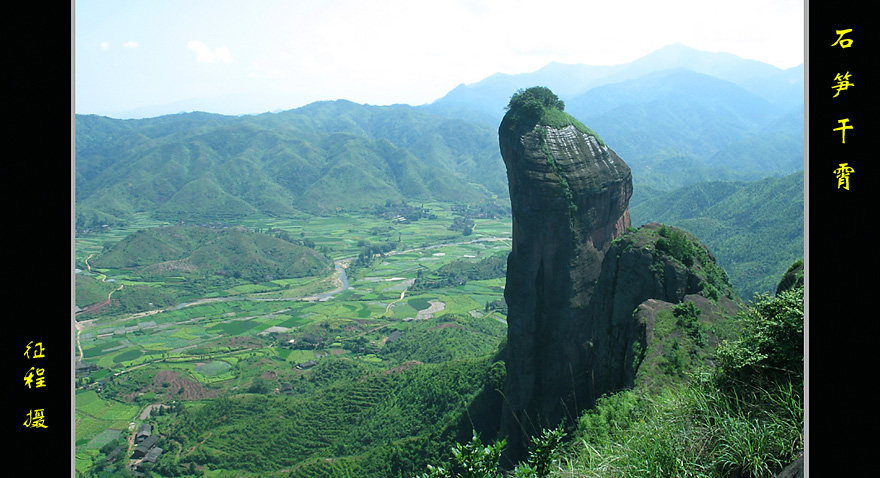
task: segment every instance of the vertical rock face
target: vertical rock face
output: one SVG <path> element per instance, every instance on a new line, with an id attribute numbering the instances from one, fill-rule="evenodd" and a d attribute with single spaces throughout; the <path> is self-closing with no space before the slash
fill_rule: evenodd
<path id="1" fill-rule="evenodd" d="M 556 120 L 551 127 L 539 121 L 519 121 L 509 111 L 499 129 L 499 144 L 507 170 L 513 218 L 513 247 L 509 257 L 505 297 L 508 307 L 507 377 L 501 434 L 508 439 L 507 458 L 516 463 L 526 456 L 529 438 L 545 428 L 553 428 L 563 419 L 576 420 L 580 411 L 591 406 L 602 393 L 632 385 L 632 371 L 598 366 L 626 358 L 597 357 L 597 350 L 604 350 L 610 334 L 636 335 L 636 330 L 611 331 L 610 319 L 597 319 L 592 303 L 603 260 L 613 240 L 630 226 L 628 203 L 632 193 L 631 170 L 619 156 L 576 121 L 560 126 Z M 620 343 L 632 343 L 633 338 L 625 338 Z"/>

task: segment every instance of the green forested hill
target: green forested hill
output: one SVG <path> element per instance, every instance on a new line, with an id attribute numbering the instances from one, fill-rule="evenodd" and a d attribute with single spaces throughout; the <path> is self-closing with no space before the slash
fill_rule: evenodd
<path id="1" fill-rule="evenodd" d="M 329 260 L 314 250 L 276 237 L 236 228 L 216 229 L 194 226 L 186 227 L 171 226 L 143 230 L 130 235 L 90 261 L 93 267 L 105 269 L 120 269 L 135 270 L 139 275 L 152 276 L 191 274 L 200 276 L 219 275 L 261 281 L 283 278 L 323 275 L 331 271 L 331 264 Z"/>
<path id="2" fill-rule="evenodd" d="M 804 173 L 803 171 L 780 178 L 769 178 L 754 182 L 712 182 L 695 184 L 642 201 L 631 208 L 632 224 L 658 222 L 673 225 L 689 231 L 705 243 L 728 273 L 739 295 L 746 299 L 751 298 L 754 292 L 773 292 L 780 277 L 792 263 L 804 255 Z"/>
<path id="3" fill-rule="evenodd" d="M 351 360 L 341 359 L 324 362 L 295 386 L 301 388 L 316 382 L 320 388 L 291 396 L 277 397 L 243 394 L 210 402 L 197 410 L 183 412 L 166 427 L 166 441 L 186 451 L 173 458 L 167 458 L 160 471 L 162 476 L 178 467 L 177 462 L 237 471 L 236 476 L 271 476 L 283 468 L 284 476 L 313 477 L 413 476 L 423 470 L 424 461 L 444 458 L 450 445 L 467 437 L 458 424 L 469 426 L 466 409 L 472 407 L 485 387 L 499 385 L 487 379 L 488 358 L 479 358 L 424 365 L 415 361 L 382 373 Z"/>
<path id="4" fill-rule="evenodd" d="M 320 103 L 278 114 L 238 117 L 196 113 L 126 121 L 93 116 L 76 116 L 76 218 L 79 227 L 125 223 L 133 213 L 145 212 L 159 219 L 192 222 L 229 221 L 258 214 L 278 217 L 305 213 L 325 213 L 402 200 L 440 200 L 478 203 L 486 200 L 493 194 L 506 196 L 506 176 L 492 128 L 420 112 L 410 107 L 374 107 L 341 101 Z"/>

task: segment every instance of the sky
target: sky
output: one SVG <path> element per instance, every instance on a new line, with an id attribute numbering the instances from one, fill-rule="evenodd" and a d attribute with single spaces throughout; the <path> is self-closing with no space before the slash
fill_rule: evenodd
<path id="1" fill-rule="evenodd" d="M 804 0 L 614 0 L 129 0 L 76 0 L 74 12 L 74 109 L 77 114 L 99 114 L 118 118 L 148 116 L 198 109 L 223 114 L 248 114 L 296 108 L 316 101 L 345 99 L 364 104 L 381 105 L 400 103 L 419 105 L 435 101 L 460 84 L 473 84 L 495 73 L 517 74 L 535 71 L 549 63 L 612 65 L 628 63 L 675 42 L 703 51 L 726 52 L 788 69 L 804 62 Z"/>

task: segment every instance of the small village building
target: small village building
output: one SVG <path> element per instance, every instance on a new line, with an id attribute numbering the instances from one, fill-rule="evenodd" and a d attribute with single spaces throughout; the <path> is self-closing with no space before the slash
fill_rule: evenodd
<path id="1" fill-rule="evenodd" d="M 135 438 L 135 443 L 140 443 L 152 435 L 152 429 L 151 425 L 147 424 L 143 424 L 136 433 Z"/>
<path id="2" fill-rule="evenodd" d="M 87 375 L 94 371 L 98 370 L 98 367 L 94 364 L 89 363 L 81 361 L 75 361 L 75 376 L 79 377 Z"/>
<path id="3" fill-rule="evenodd" d="M 142 463 L 155 463 L 163 451 L 163 448 L 153 446 L 149 451 L 142 461 Z"/>
<path id="4" fill-rule="evenodd" d="M 147 437 L 137 445 L 132 454 L 132 458 L 141 458 L 145 457 L 158 440 L 158 436 L 152 435 Z"/>
<path id="5" fill-rule="evenodd" d="M 309 369 L 317 365 L 317 361 L 311 360 L 306 362 L 300 363 L 296 365 L 296 368 L 302 370 Z"/>
<path id="6" fill-rule="evenodd" d="M 112 452 L 107 455 L 106 460 L 108 462 L 112 462 L 118 454 L 122 451 L 124 447 L 123 445 L 118 445 Z"/>
<path id="7" fill-rule="evenodd" d="M 145 465 L 150 464 L 155 464 L 163 451 L 163 449 L 159 447 L 153 447 L 142 460 L 135 464 L 133 472 L 138 476 L 142 476 L 147 471 Z"/>

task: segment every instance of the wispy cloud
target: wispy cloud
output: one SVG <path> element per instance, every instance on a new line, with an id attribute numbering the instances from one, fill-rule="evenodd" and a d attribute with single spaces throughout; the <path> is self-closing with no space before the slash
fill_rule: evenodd
<path id="1" fill-rule="evenodd" d="M 122 46 L 125 48 L 136 48 L 138 47 L 138 43 L 135 41 L 128 41 L 122 44 Z"/>
<path id="2" fill-rule="evenodd" d="M 188 48 L 196 53 L 196 61 L 205 63 L 224 62 L 228 63 L 232 62 L 232 57 L 229 48 L 225 46 L 219 47 L 213 50 L 204 43 L 197 40 L 193 40 L 188 43 Z"/>

